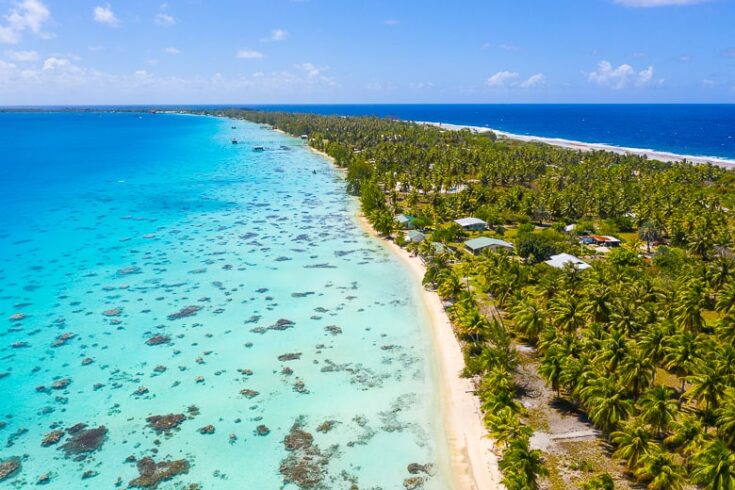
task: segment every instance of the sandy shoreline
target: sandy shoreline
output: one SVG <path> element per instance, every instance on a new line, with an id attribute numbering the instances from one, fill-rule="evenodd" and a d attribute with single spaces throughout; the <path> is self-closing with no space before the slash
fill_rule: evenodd
<path id="1" fill-rule="evenodd" d="M 419 124 L 423 124 L 435 126 L 450 130 L 468 129 L 474 132 L 492 131 L 500 136 L 515 140 L 526 142 L 538 142 L 569 149 L 581 151 L 607 151 L 619 154 L 625 154 L 645 156 L 650 159 L 668 162 L 678 162 L 685 161 L 697 164 L 705 164 L 710 163 L 724 168 L 731 169 L 735 168 L 735 161 L 722 158 L 675 154 L 670 152 L 621 147 L 605 144 L 587 143 L 557 138 L 540 137 L 514 134 L 485 127 L 423 121 L 413 121 Z"/>
<path id="2" fill-rule="evenodd" d="M 421 289 L 421 299 L 428 314 L 436 360 L 439 365 L 438 372 L 445 432 L 449 449 L 451 476 L 454 490 L 489 490 L 503 488 L 501 484 L 502 477 L 499 469 L 497 456 L 491 451 L 493 446 L 483 422 L 479 399 L 474 393 L 474 387 L 470 379 L 459 377 L 465 366 L 461 347 L 455 335 L 450 321 L 437 294 L 424 290 L 421 284 L 425 271 L 425 267 L 419 257 L 411 256 L 408 252 L 391 241 L 380 240 L 402 262 Z M 364 217 L 359 214 L 358 219 L 362 226 L 372 234 L 377 235 Z"/>
<path id="3" fill-rule="evenodd" d="M 411 275 L 421 293 L 421 300 L 428 316 L 435 359 L 438 364 L 437 374 L 439 378 L 441 412 L 449 451 L 451 479 L 454 490 L 490 490 L 503 488 L 501 484 L 502 476 L 499 469 L 497 456 L 492 452 L 493 445 L 484 426 L 479 398 L 474 394 L 474 387 L 470 379 L 459 377 L 465 366 L 463 354 L 459 342 L 455 336 L 451 323 L 438 295 L 423 288 L 422 282 L 426 268 L 419 257 L 411 256 L 408 252 L 391 241 L 380 238 L 364 216 L 359 211 L 356 218 L 360 227 L 376 238 L 397 257 Z M 345 171 L 334 164 L 334 159 L 327 154 L 310 146 L 310 150 L 331 162 L 338 171 Z"/>

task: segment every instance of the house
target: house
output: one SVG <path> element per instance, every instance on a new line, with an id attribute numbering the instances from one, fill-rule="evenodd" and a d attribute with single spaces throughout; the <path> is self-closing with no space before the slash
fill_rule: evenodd
<path id="1" fill-rule="evenodd" d="M 416 230 L 409 230 L 406 234 L 406 240 L 411 243 L 416 243 L 416 244 L 420 243 L 425 239 L 425 235 L 421 232 Z"/>
<path id="2" fill-rule="evenodd" d="M 466 231 L 484 231 L 487 227 L 487 223 L 479 218 L 472 217 L 464 218 L 453 220 Z"/>
<path id="3" fill-rule="evenodd" d="M 485 250 L 490 250 L 503 249 L 511 251 L 513 250 L 513 245 L 502 240 L 486 237 L 479 237 L 465 242 L 464 243 L 465 250 L 474 255 L 478 255 Z"/>
<path id="4" fill-rule="evenodd" d="M 592 267 L 585 262 L 578 258 L 569 254 L 564 253 L 556 255 L 552 255 L 549 260 L 545 261 L 545 263 L 555 268 L 562 269 L 566 267 L 566 264 L 571 263 L 578 272 Z"/>
<path id="5" fill-rule="evenodd" d="M 569 224 L 564 227 L 564 231 L 568 233 L 572 233 L 574 232 L 576 228 L 576 224 Z"/>
<path id="6" fill-rule="evenodd" d="M 589 237 L 591 240 L 591 244 L 608 247 L 616 247 L 620 246 L 621 242 L 620 240 L 612 236 L 600 235 L 590 235 Z"/>
<path id="7" fill-rule="evenodd" d="M 413 228 L 413 224 L 414 217 L 401 214 L 395 216 L 394 220 L 398 223 L 402 230 L 403 229 L 411 229 Z"/>
<path id="8" fill-rule="evenodd" d="M 432 242 L 432 245 L 434 249 L 435 253 L 439 254 L 450 251 L 449 250 L 449 248 L 445 245 L 439 242 Z"/>

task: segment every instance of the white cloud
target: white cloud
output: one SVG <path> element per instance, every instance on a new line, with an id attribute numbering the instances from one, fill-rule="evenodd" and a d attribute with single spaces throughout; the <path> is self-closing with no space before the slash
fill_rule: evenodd
<path id="1" fill-rule="evenodd" d="M 157 24 L 163 26 L 170 26 L 176 24 L 176 19 L 172 16 L 164 12 L 160 12 L 156 14 L 154 19 Z"/>
<path id="2" fill-rule="evenodd" d="M 236 57 L 242 59 L 261 59 L 265 56 L 260 52 L 253 50 L 246 49 L 242 49 L 237 52 Z"/>
<path id="3" fill-rule="evenodd" d="M 112 26 L 116 26 L 119 24 L 119 20 L 116 16 L 109 4 L 105 6 L 96 6 L 93 11 L 94 20 L 99 23 L 108 25 Z"/>
<path id="4" fill-rule="evenodd" d="M 44 24 L 50 19 L 51 15 L 49 9 L 39 0 L 25 0 L 17 4 L 5 15 L 6 25 L 0 27 L 0 43 L 15 44 L 21 41 L 23 31 L 29 31 L 41 37 L 49 37 L 49 35 L 42 30 Z"/>
<path id="5" fill-rule="evenodd" d="M 42 69 L 43 71 L 47 71 L 59 69 L 68 68 L 73 66 L 69 60 L 65 58 L 49 57 L 44 61 Z"/>
<path id="6" fill-rule="evenodd" d="M 176 55 L 180 54 L 181 52 L 180 50 L 174 47 L 167 47 L 169 48 L 165 48 L 165 52 L 169 54 Z"/>
<path id="7" fill-rule="evenodd" d="M 311 80 L 317 80 L 329 84 L 334 84 L 334 78 L 324 75 L 324 72 L 330 69 L 327 67 L 318 67 L 312 63 L 308 62 L 304 63 L 298 64 L 295 67 L 307 73 L 307 78 Z"/>
<path id="8" fill-rule="evenodd" d="M 715 81 L 708 79 L 703 79 L 701 83 L 703 88 L 711 88 L 716 86 L 717 85 Z"/>
<path id="9" fill-rule="evenodd" d="M 645 8 L 669 6 L 684 6 L 704 3 L 711 0 L 615 0 L 615 3 L 628 7 Z"/>
<path id="10" fill-rule="evenodd" d="M 622 64 L 615 68 L 609 61 L 603 60 L 598 65 L 597 70 L 587 74 L 588 81 L 596 84 L 610 87 L 617 90 L 623 89 L 632 83 L 638 86 L 643 86 L 648 85 L 653 82 L 654 70 L 652 66 L 637 72 L 630 64 Z M 657 84 L 663 83 L 663 79 L 658 79 Z"/>
<path id="11" fill-rule="evenodd" d="M 531 76 L 526 80 L 520 83 L 519 87 L 525 88 L 529 88 L 544 84 L 545 82 L 545 77 L 542 73 L 538 73 Z"/>
<path id="12" fill-rule="evenodd" d="M 271 42 L 285 41 L 288 36 L 288 31 L 284 29 L 273 29 L 270 36 L 259 39 L 264 43 Z"/>
<path id="13" fill-rule="evenodd" d="M 387 26 L 395 26 L 399 25 L 400 22 L 396 19 L 392 19 L 392 18 L 384 21 L 384 24 Z"/>
<path id="14" fill-rule="evenodd" d="M 421 81 L 419 82 L 413 82 L 409 83 L 409 87 L 414 90 L 420 90 L 431 89 L 434 87 L 434 83 L 430 82 L 427 82 Z"/>
<path id="15" fill-rule="evenodd" d="M 17 51 L 9 50 L 5 52 L 7 57 L 12 60 L 19 62 L 30 62 L 38 60 L 38 53 L 35 51 Z"/>
<path id="16" fill-rule="evenodd" d="M 500 71 L 489 77 L 487 81 L 487 85 L 493 87 L 501 87 L 515 80 L 519 77 L 519 74 L 515 72 L 505 71 Z"/>

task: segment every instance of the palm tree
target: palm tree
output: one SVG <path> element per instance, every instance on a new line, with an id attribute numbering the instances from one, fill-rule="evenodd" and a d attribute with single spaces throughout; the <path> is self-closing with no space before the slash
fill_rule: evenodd
<path id="1" fill-rule="evenodd" d="M 700 360 L 699 351 L 699 347 L 696 337 L 688 331 L 684 331 L 670 337 L 666 346 L 666 352 L 664 356 L 664 364 L 666 368 L 672 371 L 681 378 L 681 384 L 680 391 L 683 395 L 686 385 L 686 376 L 690 375 L 695 370 L 697 365 Z"/>
<path id="2" fill-rule="evenodd" d="M 728 387 L 723 397 L 725 403 L 716 410 L 715 414 L 716 416 L 718 433 L 721 439 L 731 446 L 735 446 L 735 388 Z"/>
<path id="3" fill-rule="evenodd" d="M 691 385 L 690 389 L 686 392 L 686 396 L 697 400 L 700 404 L 704 403 L 704 408 L 705 412 L 709 412 L 711 408 L 716 408 L 723 395 L 726 379 L 721 371 L 703 363 L 699 366 L 699 372 L 689 376 L 686 379 Z"/>
<path id="4" fill-rule="evenodd" d="M 563 363 L 564 358 L 560 348 L 558 346 L 554 345 L 545 352 L 541 359 L 538 369 L 539 374 L 551 387 L 557 393 L 557 397 L 559 397 L 561 384 L 560 384 L 562 373 L 564 372 Z"/>
<path id="5" fill-rule="evenodd" d="M 499 467 L 503 473 L 504 477 L 502 482 L 508 490 L 534 490 L 538 489 L 537 477 L 544 475 L 548 472 L 544 467 L 540 451 L 530 449 L 526 438 L 516 439 L 510 443 L 503 453 L 503 456 L 499 463 Z"/>
<path id="6" fill-rule="evenodd" d="M 561 330 L 568 333 L 573 333 L 584 325 L 584 318 L 581 304 L 577 296 L 570 294 L 563 294 L 556 297 L 550 308 L 553 317 L 554 325 Z"/>
<path id="7" fill-rule="evenodd" d="M 634 473 L 637 479 L 648 482 L 647 489 L 652 490 L 681 490 L 684 485 L 684 472 L 682 466 L 676 463 L 670 455 L 662 451 L 657 446 L 656 450 L 652 451 L 641 458 L 639 468 Z"/>
<path id="8" fill-rule="evenodd" d="M 687 459 L 693 455 L 702 442 L 705 432 L 703 425 L 700 419 L 693 415 L 686 414 L 680 416 L 676 423 L 672 427 L 670 435 L 663 440 L 664 444 L 669 447 L 674 448 Z"/>
<path id="9" fill-rule="evenodd" d="M 651 254 L 650 253 L 650 249 L 651 243 L 660 239 L 660 230 L 649 220 L 644 221 L 638 229 L 638 235 L 640 239 L 646 242 L 647 248 L 647 253 Z"/>
<path id="10" fill-rule="evenodd" d="M 735 309 L 735 282 L 728 282 L 719 292 L 717 297 L 716 310 L 723 313 L 726 313 L 734 309 Z"/>
<path id="11" fill-rule="evenodd" d="M 593 423 L 602 430 L 609 433 L 617 429 L 619 425 L 629 417 L 632 411 L 632 402 L 625 395 L 625 389 L 616 384 L 615 381 L 605 376 L 602 376 L 592 380 L 589 384 L 580 390 L 580 396 L 587 410 L 589 416 Z"/>
<path id="12" fill-rule="evenodd" d="M 679 293 L 679 300 L 674 310 L 675 320 L 678 326 L 691 332 L 696 334 L 705 326 L 705 322 L 702 313 L 706 305 L 706 299 L 705 286 L 703 282 L 699 280 L 691 280 L 684 284 Z"/>
<path id="13" fill-rule="evenodd" d="M 735 453 L 732 452 L 723 441 L 716 439 L 709 443 L 698 453 L 694 457 L 692 461 L 692 469 L 691 476 L 692 480 L 707 489 L 716 490 L 732 490 L 735 486 Z"/>
<path id="14" fill-rule="evenodd" d="M 611 434 L 611 440 L 618 447 L 613 455 L 617 458 L 625 460 L 630 468 L 634 469 L 638 467 L 639 460 L 657 448 L 656 444 L 651 440 L 652 436 L 646 427 L 635 419 L 624 425 L 620 430 L 616 431 Z"/>
<path id="15" fill-rule="evenodd" d="M 586 482 L 582 484 L 582 490 L 615 490 L 615 487 L 613 479 L 609 473 L 603 473 L 597 475 Z"/>
<path id="16" fill-rule="evenodd" d="M 525 338 L 535 343 L 539 335 L 546 325 L 546 317 L 545 310 L 539 304 L 537 300 L 529 296 L 524 296 L 511 310 L 511 315 L 514 321 L 515 330 L 519 332 Z"/>
<path id="17" fill-rule="evenodd" d="M 533 432 L 532 428 L 522 424 L 516 411 L 510 406 L 506 406 L 496 412 L 486 414 L 485 421 L 491 438 L 498 444 L 502 446 L 506 446 L 512 441 L 522 438 L 529 438 Z"/>
<path id="18" fill-rule="evenodd" d="M 624 384 L 629 387 L 634 399 L 637 399 L 641 392 L 650 386 L 653 380 L 655 371 L 655 367 L 650 357 L 644 354 L 641 350 L 636 348 L 631 351 L 623 360 L 621 364 L 621 377 Z"/>
<path id="19" fill-rule="evenodd" d="M 655 429 L 659 436 L 669 428 L 673 422 L 678 408 L 676 400 L 672 398 L 673 390 L 664 386 L 659 385 L 648 389 L 638 401 L 638 407 L 641 419 Z"/>

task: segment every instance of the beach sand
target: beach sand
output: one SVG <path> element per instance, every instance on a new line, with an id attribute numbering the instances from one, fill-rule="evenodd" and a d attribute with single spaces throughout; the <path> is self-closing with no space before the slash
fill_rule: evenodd
<path id="1" fill-rule="evenodd" d="M 500 136 L 519 141 L 543 143 L 579 151 L 607 151 L 619 154 L 644 156 L 649 159 L 667 162 L 680 162 L 685 161 L 696 164 L 704 164 L 708 163 L 728 169 L 735 169 L 735 161 L 720 158 L 674 154 L 669 152 L 632 148 L 627 148 L 604 144 L 587 143 L 556 138 L 550 138 L 513 134 L 485 127 L 460 125 L 436 122 L 416 121 L 416 123 L 435 126 L 449 130 L 457 130 L 468 129 L 474 132 L 484 132 L 491 131 Z"/>
<path id="2" fill-rule="evenodd" d="M 484 426 L 479 399 L 474 393 L 474 387 L 471 380 L 460 376 L 465 367 L 463 354 L 459 342 L 455 336 L 451 323 L 438 295 L 423 288 L 422 282 L 426 269 L 420 258 L 411 254 L 391 241 L 380 238 L 364 216 L 358 212 L 356 219 L 360 227 L 375 237 L 398 258 L 405 267 L 421 292 L 421 298 L 428 317 L 437 369 L 440 408 L 449 451 L 451 478 L 454 490 L 490 490 L 503 488 L 501 484 L 502 477 L 498 465 L 498 459 L 493 450 L 493 444 Z M 309 147 L 315 153 L 330 161 L 341 172 L 345 171 L 336 166 L 332 157 L 325 153 Z"/>
<path id="3" fill-rule="evenodd" d="M 450 321 L 437 294 L 424 290 L 421 284 L 426 269 L 419 257 L 411 256 L 408 252 L 391 241 L 382 240 L 385 246 L 393 252 L 406 267 L 422 290 L 422 299 L 429 316 L 438 371 L 441 408 L 444 420 L 444 428 L 450 453 L 451 476 L 456 490 L 488 490 L 502 488 L 497 456 L 492 451 L 493 445 L 484 426 L 479 399 L 474 393 L 474 387 L 470 379 L 459 377 L 465 366 L 461 347 L 455 335 Z M 362 226 L 373 234 L 377 235 L 364 217 L 361 214 L 358 218 Z"/>

